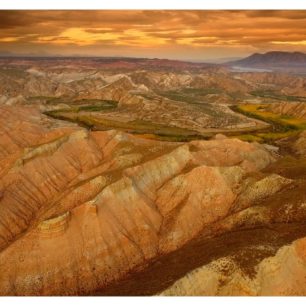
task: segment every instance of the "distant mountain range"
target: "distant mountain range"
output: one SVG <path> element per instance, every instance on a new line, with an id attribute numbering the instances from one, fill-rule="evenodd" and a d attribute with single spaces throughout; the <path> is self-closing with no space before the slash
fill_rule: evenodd
<path id="1" fill-rule="evenodd" d="M 80 61 L 82 63 L 83 67 L 104 69 L 108 70 L 112 70 L 116 69 L 121 70 L 135 70 L 139 69 L 156 70 L 176 71 L 189 70 L 198 70 L 212 68 L 218 68 L 218 65 L 211 63 L 195 62 L 176 60 L 153 58 L 144 58 L 122 57 L 86 57 L 60 56 L 62 57 L 54 56 L 40 56 L 42 57 L 34 56 L 31 57 L 27 56 L 0 56 L 0 65 L 9 65 L 13 63 L 21 65 L 36 65 L 37 63 L 44 64 L 44 66 L 53 66 L 57 64 L 62 66 L 67 65 L 71 66 L 76 65 L 76 67 Z"/>
<path id="2" fill-rule="evenodd" d="M 281 68 L 288 69 L 306 69 L 306 54 L 301 52 L 288 52 L 276 51 L 272 51 L 263 54 L 259 53 L 252 54 L 252 55 L 240 60 L 228 62 L 227 65 L 234 66 L 243 67 L 273 69 L 283 69 Z"/>
<path id="3" fill-rule="evenodd" d="M 23 65 L 34 65 L 38 62 L 42 63 L 46 66 L 55 65 L 55 63 L 62 65 L 76 65 L 81 60 L 83 67 L 92 67 L 103 69 L 112 70 L 116 69 L 121 70 L 135 70 L 139 69 L 156 70 L 179 71 L 186 70 L 195 71 L 205 69 L 221 69 L 225 67 L 229 67 L 239 71 L 277 71 L 294 72 L 306 74 L 306 54 L 301 52 L 292 52 L 272 51 L 265 53 L 255 53 L 245 58 L 221 58 L 204 62 L 196 62 L 188 61 L 153 58 L 114 57 L 103 57 L 53 56 L 18 56 L 0 55 L 0 65 L 8 65 L 11 63 Z"/>

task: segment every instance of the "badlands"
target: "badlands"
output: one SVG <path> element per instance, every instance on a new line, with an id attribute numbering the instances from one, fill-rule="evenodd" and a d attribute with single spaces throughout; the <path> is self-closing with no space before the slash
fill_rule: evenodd
<path id="1" fill-rule="evenodd" d="M 175 61 L 135 59 L 5 59 L 0 59 L 0 295 L 306 295 L 306 91 L 306 79 L 299 75 L 264 72 L 234 72 L 228 67 Z"/>

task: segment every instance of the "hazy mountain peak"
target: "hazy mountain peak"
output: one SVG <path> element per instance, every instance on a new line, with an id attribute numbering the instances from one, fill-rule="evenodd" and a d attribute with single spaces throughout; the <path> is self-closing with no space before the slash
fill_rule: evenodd
<path id="1" fill-rule="evenodd" d="M 287 68 L 285 69 L 306 67 L 306 54 L 301 52 L 296 52 L 274 51 L 270 51 L 265 53 L 255 53 L 243 59 L 236 61 L 234 61 L 227 63 L 233 66 L 251 67 L 266 68 Z"/>

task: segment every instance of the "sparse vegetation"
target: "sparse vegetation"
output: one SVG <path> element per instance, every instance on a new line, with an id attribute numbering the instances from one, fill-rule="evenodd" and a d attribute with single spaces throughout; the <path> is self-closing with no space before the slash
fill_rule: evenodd
<path id="1" fill-rule="evenodd" d="M 179 90 L 173 91 L 175 90 L 159 92 L 160 95 L 168 98 L 172 100 L 183 102 L 199 104 L 202 102 L 206 95 L 211 94 L 219 94 L 223 92 L 220 89 L 216 88 L 184 88 Z"/>
<path id="2" fill-rule="evenodd" d="M 56 114 L 61 113 L 69 112 L 76 113 L 83 111 L 90 112 L 95 112 L 107 110 L 114 109 L 117 107 L 118 103 L 117 101 L 107 100 L 96 100 L 91 102 L 95 102 L 95 104 L 83 105 L 78 105 L 76 106 L 74 102 L 69 108 L 59 109 L 51 111 L 46 112 L 47 115 L 52 115 L 56 116 Z M 85 101 L 88 102 L 88 100 L 79 100 L 75 102 Z"/>
<path id="3" fill-rule="evenodd" d="M 159 124 L 143 120 L 134 120 L 126 122 L 118 121 L 96 117 L 85 112 L 94 111 L 102 111 L 110 108 L 101 106 L 81 106 L 68 109 L 45 112 L 48 115 L 54 118 L 78 123 L 91 129 L 103 130 L 116 129 L 136 134 L 143 134 L 152 135 L 152 138 L 170 141 L 188 141 L 196 139 L 205 139 L 206 137 L 192 130 L 171 126 Z M 85 113 L 78 113 L 83 110 Z"/>
<path id="4" fill-rule="evenodd" d="M 267 109 L 268 104 L 243 104 L 241 105 L 235 105 L 231 107 L 231 109 L 238 112 L 250 117 L 267 122 L 271 125 L 267 132 L 259 132 L 251 134 L 243 134 L 236 136 L 242 140 L 248 141 L 267 142 L 272 142 L 278 139 L 284 138 L 298 134 L 302 130 L 306 130 L 306 122 L 305 120 L 285 115 L 277 114 L 273 113 Z"/>
<path id="5" fill-rule="evenodd" d="M 199 95 L 204 96 L 210 94 L 217 94 L 223 92 L 218 88 L 183 88 L 181 91 L 182 93 L 189 94 Z"/>
<path id="6" fill-rule="evenodd" d="M 276 92 L 272 90 L 258 90 L 250 92 L 250 94 L 257 97 L 275 99 L 275 100 L 290 101 L 295 101 L 306 102 L 306 97 L 287 95 L 283 95 Z"/>
<path id="7" fill-rule="evenodd" d="M 14 78 L 22 78 L 26 77 L 27 73 L 24 69 L 15 67 L 0 67 L 0 75 L 3 75 L 8 76 Z"/>

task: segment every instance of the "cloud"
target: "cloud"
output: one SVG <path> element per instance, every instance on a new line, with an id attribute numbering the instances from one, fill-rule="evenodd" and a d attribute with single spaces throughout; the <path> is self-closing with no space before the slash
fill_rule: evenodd
<path id="1" fill-rule="evenodd" d="M 306 32 L 306 11 L 195 11 L 191 10 L 179 11 L 143 11 L 137 10 L 115 11 L 49 11 L 0 11 L 0 51 L 37 53 L 42 52 L 49 52 L 66 54 L 70 52 L 88 55 L 109 55 L 120 51 L 122 55 L 135 53 L 146 57 L 154 51 L 157 58 L 166 56 L 190 58 L 194 56 L 211 57 L 218 53 L 228 56 L 228 52 L 235 50 L 235 55 L 240 55 L 252 51 L 267 51 L 276 47 L 283 50 L 295 48 L 301 51 L 306 51 Z"/>

